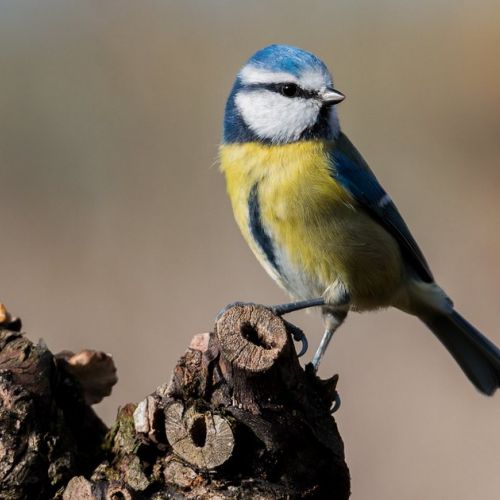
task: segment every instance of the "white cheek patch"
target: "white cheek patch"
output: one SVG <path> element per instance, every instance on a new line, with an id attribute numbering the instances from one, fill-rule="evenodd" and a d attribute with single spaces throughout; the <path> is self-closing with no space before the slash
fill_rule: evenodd
<path id="1" fill-rule="evenodd" d="M 317 120 L 321 105 L 316 99 L 289 98 L 268 90 L 255 90 L 253 91 L 241 91 L 235 98 L 236 105 L 243 119 L 249 128 L 260 138 L 270 140 L 275 143 L 295 141 L 299 139 L 303 131 L 315 124 Z"/>

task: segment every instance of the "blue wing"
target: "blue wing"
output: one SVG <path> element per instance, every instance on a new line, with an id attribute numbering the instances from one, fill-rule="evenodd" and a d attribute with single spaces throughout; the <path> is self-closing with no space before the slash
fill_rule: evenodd
<path id="1" fill-rule="evenodd" d="M 398 242 L 405 260 L 422 280 L 426 282 L 434 282 L 433 277 L 425 258 L 396 207 L 380 184 L 371 170 L 359 152 L 344 134 L 340 133 L 331 152 L 332 163 L 331 168 L 331 174 L 359 203 L 368 213 L 372 217 L 383 226 Z"/>

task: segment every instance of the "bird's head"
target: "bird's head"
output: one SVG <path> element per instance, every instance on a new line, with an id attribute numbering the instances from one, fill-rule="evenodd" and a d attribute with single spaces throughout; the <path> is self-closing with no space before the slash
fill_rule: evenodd
<path id="1" fill-rule="evenodd" d="M 310 139 L 334 139 L 339 132 L 339 124 L 334 105 L 344 100 L 344 95 L 334 89 L 331 75 L 323 62 L 311 53 L 295 47 L 284 45 L 271 45 L 255 53 L 239 72 L 226 105 L 224 124 L 224 143 L 257 141 L 272 144 L 280 144 Z"/>

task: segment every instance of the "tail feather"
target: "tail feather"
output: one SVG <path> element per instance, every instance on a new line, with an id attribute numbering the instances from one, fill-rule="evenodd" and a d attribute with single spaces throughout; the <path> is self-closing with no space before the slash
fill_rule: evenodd
<path id="1" fill-rule="evenodd" d="M 447 349 L 470 380 L 480 392 L 491 396 L 500 385 L 500 350 L 488 339 L 455 310 L 447 314 L 439 312 L 421 318 Z"/>

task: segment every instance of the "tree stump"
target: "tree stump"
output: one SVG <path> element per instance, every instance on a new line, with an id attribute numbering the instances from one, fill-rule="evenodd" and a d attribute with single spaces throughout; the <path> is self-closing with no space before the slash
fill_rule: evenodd
<path id="1" fill-rule="evenodd" d="M 0 345 L 0 370 L 4 359 L 14 360 L 6 371 L 24 374 L 24 379 L 0 372 L 0 396 L 5 400 L 0 415 L 0 457 L 0 496 L 14 485 L 17 489 L 4 498 L 123 499 L 162 498 L 215 499 L 321 498 L 343 500 L 349 498 L 350 482 L 342 441 L 330 409 L 336 394 L 337 376 L 322 382 L 308 365 L 305 370 L 299 364 L 292 340 L 296 328 L 263 306 L 237 305 L 226 311 L 217 321 L 213 332 L 196 335 L 174 369 L 171 381 L 161 386 L 137 405 L 129 403 L 120 409 L 115 423 L 106 436 L 89 406 L 101 384 L 95 370 L 79 380 L 80 368 L 73 372 L 65 365 L 72 357 L 63 353 L 57 360 L 42 345 L 37 368 L 30 371 L 18 368 L 25 363 L 11 339 L 36 347 L 18 334 L 8 333 Z M 28 452 L 31 432 L 38 424 L 42 420 L 39 445 Z M 24 457 L 24 473 L 18 474 L 9 464 L 21 463 L 17 455 Z M 12 411 L 21 423 L 22 433 L 14 430 Z M 72 389 L 59 395 L 60 383 Z M 75 425 L 75 412 L 86 425 Z M 20 445 L 18 434 L 25 438 L 24 444 Z M 85 388 L 89 380 L 93 381 L 91 389 Z M 18 442 L 9 438 L 11 431 Z M 22 482 L 31 477 L 30 484 Z M 36 392 L 32 386 L 35 378 Z"/>

